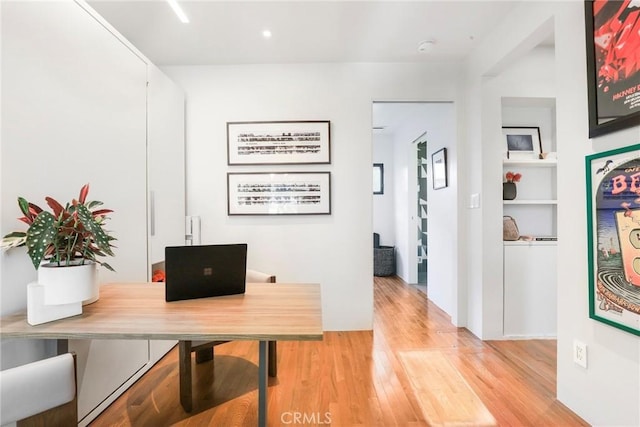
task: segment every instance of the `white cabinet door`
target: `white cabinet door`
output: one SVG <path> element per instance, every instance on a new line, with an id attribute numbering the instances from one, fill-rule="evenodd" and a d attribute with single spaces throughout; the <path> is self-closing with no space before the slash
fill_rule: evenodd
<path id="1" fill-rule="evenodd" d="M 505 244 L 504 249 L 504 333 L 505 337 L 556 337 L 556 302 L 557 262 L 556 258 L 557 250 L 555 243 L 548 244 Z"/>
<path id="2" fill-rule="evenodd" d="M 148 170 L 149 192 L 149 253 L 150 265 L 163 261 L 165 246 L 185 245 L 185 166 L 184 121 L 184 92 L 154 65 L 149 65 L 148 77 L 149 81 L 148 94 Z"/>
<path id="3" fill-rule="evenodd" d="M 146 64 L 75 2 L 2 2 L 2 191 L 3 231 L 18 228 L 16 199 L 19 195 L 44 205 L 44 197 L 49 195 L 64 202 L 76 197 L 82 184 L 90 183 L 89 200 L 101 200 L 114 211 L 108 227 L 116 238 L 115 258 L 108 261 L 118 272 L 100 271 L 100 281 L 147 281 L 146 134 Z M 148 363 L 148 341 L 128 341 L 125 346 L 116 342 L 79 341 L 71 344 L 70 349 L 78 352 L 81 417 L 113 393 L 115 384 L 121 384 Z M 20 295 L 30 278 L 22 269 L 28 258 L 18 251 L 12 258 L 3 265 L 2 292 Z"/>
<path id="4" fill-rule="evenodd" d="M 164 262 L 165 247 L 183 245 L 185 241 L 185 215 L 186 209 L 185 188 L 184 95 L 183 91 L 156 67 L 150 64 L 148 68 L 148 142 L 147 153 L 149 197 L 149 265 L 151 269 L 155 264 Z M 171 348 L 176 344 L 175 340 L 150 342 L 150 355 L 152 363 L 157 361 Z"/>
<path id="5" fill-rule="evenodd" d="M 144 340 L 135 341 L 131 340 L 69 340 L 69 350 L 74 351 L 77 357 L 78 387 L 80 391 L 78 395 L 78 415 L 81 425 L 85 425 L 105 408 L 99 408 L 94 414 L 90 413 L 138 371 L 144 367 L 149 358 L 148 341 Z"/>

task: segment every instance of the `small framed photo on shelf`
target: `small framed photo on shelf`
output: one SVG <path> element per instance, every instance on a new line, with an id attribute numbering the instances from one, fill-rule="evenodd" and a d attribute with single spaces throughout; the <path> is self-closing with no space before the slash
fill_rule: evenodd
<path id="1" fill-rule="evenodd" d="M 542 147 L 539 127 L 502 127 L 502 131 L 505 145 L 505 150 L 509 159 L 516 158 L 538 159 L 542 151 Z"/>
<path id="2" fill-rule="evenodd" d="M 228 207 L 228 215 L 302 215 L 306 214 L 323 215 L 331 215 L 331 203 L 330 172 L 252 172 L 250 173 L 227 173 L 227 179 L 228 189 L 227 193 Z"/>
<path id="3" fill-rule="evenodd" d="M 227 122 L 227 145 L 228 165 L 265 165 L 288 164 L 330 164 L 330 121 L 255 121 L 253 122 Z"/>
<path id="4" fill-rule="evenodd" d="M 434 189 L 441 189 L 447 187 L 448 184 L 447 179 L 447 152 L 446 148 L 442 148 L 432 154 L 432 164 L 433 186 Z"/>

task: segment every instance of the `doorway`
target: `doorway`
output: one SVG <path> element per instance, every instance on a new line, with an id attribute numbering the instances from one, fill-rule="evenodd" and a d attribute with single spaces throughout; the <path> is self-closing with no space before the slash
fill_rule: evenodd
<path id="1" fill-rule="evenodd" d="M 422 160 L 417 164 L 416 142 L 418 138 L 424 137 L 429 124 L 437 123 L 439 118 L 433 119 L 434 111 L 438 109 L 438 104 L 427 102 L 373 102 L 372 109 L 372 159 L 374 164 L 383 165 L 384 181 L 384 191 L 373 194 L 373 232 L 380 235 L 380 245 L 395 246 L 396 274 L 406 282 L 415 285 L 419 282 L 425 285 L 427 280 L 427 259 L 426 254 L 427 236 L 421 230 L 426 230 L 426 202 L 427 186 L 423 185 L 421 190 L 418 189 L 417 175 L 426 180 L 427 157 L 427 144 L 422 145 Z M 418 280 L 418 265 L 421 272 Z M 419 203 L 419 196 L 425 202 Z"/>

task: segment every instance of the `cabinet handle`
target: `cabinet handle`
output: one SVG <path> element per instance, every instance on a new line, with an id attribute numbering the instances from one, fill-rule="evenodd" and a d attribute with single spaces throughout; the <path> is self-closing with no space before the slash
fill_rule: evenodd
<path id="1" fill-rule="evenodd" d="M 155 193 L 154 191 L 150 191 L 149 201 L 150 207 L 149 213 L 150 225 L 150 235 L 152 238 L 155 234 Z"/>

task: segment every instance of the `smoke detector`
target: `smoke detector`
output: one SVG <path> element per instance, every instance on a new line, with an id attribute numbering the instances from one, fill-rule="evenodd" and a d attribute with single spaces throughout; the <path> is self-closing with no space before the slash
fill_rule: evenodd
<path id="1" fill-rule="evenodd" d="M 432 39 L 428 39 L 428 40 L 421 41 L 418 45 L 418 52 L 423 53 L 428 53 L 432 51 L 436 41 Z"/>

